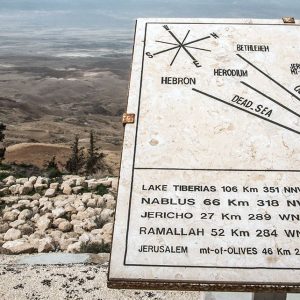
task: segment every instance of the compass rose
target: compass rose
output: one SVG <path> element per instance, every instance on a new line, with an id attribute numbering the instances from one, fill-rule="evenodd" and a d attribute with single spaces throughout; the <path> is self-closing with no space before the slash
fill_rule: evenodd
<path id="1" fill-rule="evenodd" d="M 201 66 L 198 60 L 192 54 L 190 49 L 201 51 L 211 52 L 211 50 L 210 49 L 202 48 L 194 46 L 195 43 L 209 39 L 213 37 L 214 38 L 219 38 L 217 34 L 215 33 L 211 33 L 210 35 L 194 40 L 186 42 L 190 32 L 190 30 L 188 30 L 183 40 L 181 42 L 179 39 L 171 30 L 166 24 L 162 27 L 169 33 L 173 40 L 173 42 L 172 42 L 157 40 L 154 42 L 170 45 L 172 45 L 172 47 L 162 50 L 152 54 L 153 53 L 147 52 L 146 54 L 149 58 L 153 58 L 153 57 L 163 53 L 175 50 L 177 50 L 170 64 L 170 66 L 172 66 L 176 59 L 181 49 L 190 57 L 193 63 L 196 67 L 201 67 Z"/>

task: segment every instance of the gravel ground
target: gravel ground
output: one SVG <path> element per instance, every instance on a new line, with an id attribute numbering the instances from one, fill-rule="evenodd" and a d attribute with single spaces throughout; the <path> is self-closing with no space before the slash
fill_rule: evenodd
<path id="1" fill-rule="evenodd" d="M 0 300 L 21 300 L 25 299 L 36 300 L 48 299 L 55 300 L 66 299 L 79 300 L 110 300 L 143 299 L 158 300 L 162 299 L 179 300 L 251 300 L 253 296 L 249 293 L 212 293 L 190 292 L 166 291 L 126 290 L 113 290 L 107 288 L 108 255 L 91 255 L 88 263 L 56 264 L 52 254 L 49 261 L 49 256 L 28 255 L 16 256 L 12 256 L 0 255 Z M 40 262 L 41 260 L 48 264 L 40 265 L 35 265 L 36 261 Z M 27 262 L 32 260 L 33 264 Z"/>

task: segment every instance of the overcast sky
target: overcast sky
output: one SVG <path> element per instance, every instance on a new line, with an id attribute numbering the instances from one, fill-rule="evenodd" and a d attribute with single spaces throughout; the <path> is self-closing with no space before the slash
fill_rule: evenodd
<path id="1" fill-rule="evenodd" d="M 300 0 L 189 0 L 0 0 L 0 28 L 23 29 L 29 27 L 42 28 L 88 28 L 97 27 L 105 29 L 133 29 L 135 19 L 139 17 L 232 17 L 237 18 L 241 17 L 258 18 L 280 18 L 283 16 L 293 16 L 300 19 Z"/>
<path id="2" fill-rule="evenodd" d="M 130 54 L 136 18 L 147 17 L 159 17 L 240 18 L 273 18 L 278 19 L 284 16 L 293 16 L 300 20 L 300 0 L 0 0 L 0 56 L 11 55 L 40 55 L 64 57 L 101 56 L 108 52 L 118 55 Z"/>

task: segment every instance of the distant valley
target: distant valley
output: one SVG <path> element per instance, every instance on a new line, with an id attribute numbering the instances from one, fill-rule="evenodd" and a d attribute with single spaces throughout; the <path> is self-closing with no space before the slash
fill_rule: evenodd
<path id="1" fill-rule="evenodd" d="M 131 42 L 126 35 L 120 43 L 112 44 L 108 41 L 99 38 L 101 45 L 87 41 L 79 39 L 74 41 L 68 36 L 65 41 L 60 37 L 55 37 L 52 41 L 47 39 L 46 45 L 42 44 L 41 36 L 33 38 L 34 42 L 31 46 L 27 38 L 24 42 L 24 54 L 19 40 L 10 54 L 9 47 L 0 49 L 0 122 L 7 124 L 6 141 L 7 146 L 23 143 L 34 143 L 70 145 L 73 141 L 75 134 L 79 135 L 81 145 L 87 146 L 90 129 L 95 132 L 97 144 L 102 150 L 115 152 L 114 159 L 118 160 L 122 141 L 122 132 L 121 115 L 126 110 L 127 90 L 130 70 L 131 52 Z M 16 156 L 8 152 L 8 159 Z M 38 157 L 44 153 L 37 153 Z"/>

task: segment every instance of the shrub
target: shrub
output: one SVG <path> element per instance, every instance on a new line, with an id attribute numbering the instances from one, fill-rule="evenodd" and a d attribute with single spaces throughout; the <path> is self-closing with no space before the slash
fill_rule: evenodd
<path id="1" fill-rule="evenodd" d="M 8 164 L 3 164 L 5 163 L 1 164 L 0 165 L 0 170 L 5 171 L 11 170 L 12 168 L 12 166 Z"/>
<path id="2" fill-rule="evenodd" d="M 2 163 L 2 159 L 3 160 L 5 155 L 6 149 L 3 145 L 1 146 L 2 143 L 5 137 L 4 131 L 6 130 L 6 125 L 5 125 L 2 123 L 0 123 L 0 164 Z"/>
<path id="3" fill-rule="evenodd" d="M 7 177 L 10 176 L 6 173 L 0 173 L 0 181 L 1 181 Z"/>
<path id="4" fill-rule="evenodd" d="M 106 223 L 107 222 L 102 219 L 101 218 L 99 215 L 97 218 L 96 216 L 95 222 L 97 226 L 97 228 L 101 229 Z"/>
<path id="5" fill-rule="evenodd" d="M 102 153 L 98 153 L 99 149 L 100 148 L 96 148 L 95 143 L 94 132 L 92 131 L 90 131 L 90 136 L 89 147 L 88 151 L 85 165 L 85 169 L 86 175 L 90 175 L 95 174 L 98 170 L 99 169 L 103 169 L 104 167 L 104 162 L 103 160 L 105 155 L 101 152 Z"/>
<path id="6" fill-rule="evenodd" d="M 84 161 L 83 148 L 80 148 L 79 145 L 79 139 L 78 135 L 76 135 L 72 146 L 71 149 L 71 155 L 69 159 L 68 159 L 66 163 L 65 168 L 69 173 L 74 174 L 78 174 L 80 170 L 83 166 L 84 165 Z"/>
<path id="7" fill-rule="evenodd" d="M 91 242 L 93 243 L 82 243 L 80 247 L 80 252 L 83 253 L 96 253 L 94 254 L 101 253 L 110 253 L 111 249 L 110 245 L 108 244 L 103 243 L 105 242 L 100 243 L 96 242 Z"/>
<path id="8" fill-rule="evenodd" d="M 54 156 L 53 155 L 52 159 L 44 164 L 46 169 L 46 173 L 47 177 L 51 178 L 60 177 L 62 175 L 58 167 L 58 165 L 56 161 L 56 157 Z"/>
<path id="9" fill-rule="evenodd" d="M 101 184 L 99 185 L 98 185 L 95 191 L 95 194 L 103 196 L 104 195 L 108 193 L 108 188 L 102 184 Z"/>

